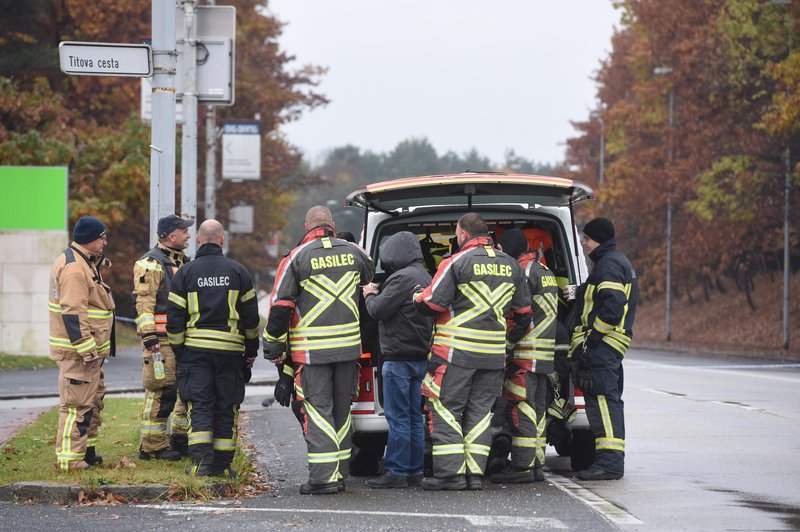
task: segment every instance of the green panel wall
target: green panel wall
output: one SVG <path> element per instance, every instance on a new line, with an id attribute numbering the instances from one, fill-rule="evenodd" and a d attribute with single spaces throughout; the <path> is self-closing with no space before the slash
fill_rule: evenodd
<path id="1" fill-rule="evenodd" d="M 68 171 L 66 167 L 26 167 L 0 166 L 0 230 L 67 230 L 67 209 Z"/>

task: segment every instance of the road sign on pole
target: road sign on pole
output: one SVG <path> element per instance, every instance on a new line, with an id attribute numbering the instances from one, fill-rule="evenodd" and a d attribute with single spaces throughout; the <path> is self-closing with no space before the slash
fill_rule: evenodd
<path id="1" fill-rule="evenodd" d="M 141 44 L 99 43 L 66 41 L 59 44 L 60 67 L 63 73 L 74 75 L 149 77 L 153 75 L 153 66 L 152 51 L 149 45 Z"/>

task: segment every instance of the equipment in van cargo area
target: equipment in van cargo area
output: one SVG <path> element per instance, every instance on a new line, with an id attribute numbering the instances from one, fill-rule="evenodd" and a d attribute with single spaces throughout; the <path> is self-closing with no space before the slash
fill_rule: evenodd
<path id="1" fill-rule="evenodd" d="M 364 220 L 361 244 L 372 257 L 376 265 L 375 283 L 381 283 L 386 276 L 379 257 L 380 244 L 388 237 L 400 231 L 410 231 L 419 237 L 425 267 L 433 274 L 441 261 L 457 251 L 455 229 L 458 219 L 467 212 L 478 212 L 487 222 L 491 236 L 497 242 L 503 232 L 512 228 L 522 229 L 531 250 L 537 251 L 538 259 L 552 271 L 561 285 L 580 285 L 588 275 L 573 212 L 574 205 L 581 201 L 594 199 L 593 191 L 583 183 L 564 178 L 530 175 L 490 173 L 464 173 L 405 178 L 364 185 L 345 197 L 345 206 L 364 208 Z M 359 397 L 351 408 L 354 447 L 350 474 L 365 475 L 378 474 L 386 440 L 387 424 L 383 413 L 380 372 L 381 358 L 375 340 L 360 360 Z M 594 451 L 594 440 L 583 409 L 582 396 L 575 399 L 578 412 L 573 421 L 555 424 L 549 442 L 560 455 L 570 455 L 573 469 L 582 469 L 591 462 Z M 492 423 L 497 436 L 502 430 L 502 419 Z"/>

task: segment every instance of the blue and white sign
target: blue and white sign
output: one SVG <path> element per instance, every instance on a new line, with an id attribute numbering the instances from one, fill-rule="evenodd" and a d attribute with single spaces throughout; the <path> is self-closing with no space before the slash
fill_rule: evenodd
<path id="1" fill-rule="evenodd" d="M 260 145 L 261 141 L 260 124 L 256 122 L 231 121 L 223 123 L 222 140 L 222 177 L 226 179 L 247 180 L 255 180 L 260 179 L 261 160 L 260 153 Z"/>

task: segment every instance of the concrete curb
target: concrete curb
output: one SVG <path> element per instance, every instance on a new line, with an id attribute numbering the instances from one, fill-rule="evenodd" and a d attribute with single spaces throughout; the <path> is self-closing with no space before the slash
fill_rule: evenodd
<path id="1" fill-rule="evenodd" d="M 17 502 L 28 500 L 53 503 L 77 502 L 80 491 L 89 492 L 88 488 L 84 486 L 71 484 L 60 484 L 41 482 L 17 482 L 0 486 L 0 501 Z M 95 490 L 124 497 L 128 503 L 133 500 L 152 501 L 164 500 L 170 486 L 159 484 L 144 484 L 142 485 L 112 485 L 98 486 Z M 209 486 L 213 495 L 217 497 L 224 497 L 231 485 L 227 482 L 212 482 Z"/>

